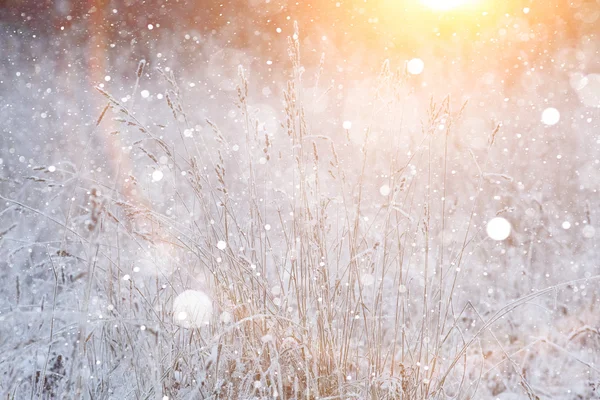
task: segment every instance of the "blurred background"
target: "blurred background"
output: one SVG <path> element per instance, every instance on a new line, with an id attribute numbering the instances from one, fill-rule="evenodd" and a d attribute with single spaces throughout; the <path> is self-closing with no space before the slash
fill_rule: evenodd
<path id="1" fill-rule="evenodd" d="M 2 174 L 12 176 L 29 164 L 58 162 L 64 154 L 56 150 L 81 148 L 86 142 L 81 127 L 88 129 L 104 107 L 104 99 L 93 88 L 98 84 L 117 98 L 135 101 L 142 119 L 157 124 L 169 117 L 160 89 L 158 68 L 174 72 L 191 107 L 188 112 L 198 121 L 213 117 L 223 129 L 236 130 L 235 103 L 239 64 L 245 68 L 256 113 L 270 133 L 280 132 L 283 113 L 281 97 L 291 73 L 286 38 L 292 35 L 294 22 L 298 23 L 306 85 L 321 85 L 322 93 L 311 105 L 321 133 L 337 130 L 345 120 L 354 120 L 357 127 L 368 117 L 364 103 L 385 59 L 393 70 L 404 70 L 411 59 L 421 65 L 404 87 L 407 104 L 403 118 L 412 141 L 420 133 L 423 116 L 431 101 L 450 96 L 456 106 L 469 101 L 460 135 L 472 149 L 485 149 L 488 134 L 499 122 L 502 126 L 497 162 L 502 164 L 505 172 L 524 185 L 529 196 L 549 190 L 539 202 L 551 202 L 577 220 L 585 219 L 584 205 L 600 187 L 598 180 L 600 91 L 600 0 L 472 0 L 464 1 L 408 0 L 284 1 L 276 0 L 224 1 L 38 1 L 4 0 L 0 9 L 0 101 Z M 117 135 L 104 134 L 91 137 L 97 149 L 96 167 L 115 171 L 115 156 L 123 145 Z M 141 59 L 147 64 L 139 86 L 146 96 L 140 99 L 129 99 L 136 84 L 136 70 Z M 559 121 L 551 126 L 541 123 L 543 111 L 549 108 L 559 111 Z M 349 133 L 356 144 L 363 140 L 360 128 Z"/>

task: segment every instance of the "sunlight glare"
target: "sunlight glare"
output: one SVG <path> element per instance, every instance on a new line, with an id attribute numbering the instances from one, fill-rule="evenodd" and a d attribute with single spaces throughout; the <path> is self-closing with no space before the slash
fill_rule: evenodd
<path id="1" fill-rule="evenodd" d="M 420 0 L 424 5 L 432 9 L 442 11 L 446 11 L 471 4 L 477 0 Z"/>

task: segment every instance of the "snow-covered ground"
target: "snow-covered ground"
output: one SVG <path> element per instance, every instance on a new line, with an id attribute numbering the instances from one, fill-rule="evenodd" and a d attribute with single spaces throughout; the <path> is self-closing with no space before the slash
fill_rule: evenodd
<path id="1" fill-rule="evenodd" d="M 99 4 L 74 12 L 67 0 L 42 13 L 10 1 L 0 16 L 0 392 L 8 399 L 273 399 L 600 399 L 600 257 L 598 253 L 600 166 L 600 2 L 484 1 L 450 10 L 434 1 L 362 2 L 289 3 L 280 1 L 201 4 L 160 2 Z"/>

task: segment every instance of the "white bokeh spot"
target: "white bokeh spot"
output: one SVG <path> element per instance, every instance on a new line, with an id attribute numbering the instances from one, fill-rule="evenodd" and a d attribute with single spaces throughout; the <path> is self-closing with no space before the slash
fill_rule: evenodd
<path id="1" fill-rule="evenodd" d="M 560 120 L 560 112 L 555 108 L 550 107 L 550 108 L 545 109 L 542 113 L 542 122 L 546 125 L 551 126 L 557 124 Z"/>
<path id="2" fill-rule="evenodd" d="M 186 290 L 177 296 L 173 305 L 173 314 L 175 317 L 175 322 L 179 325 L 185 328 L 196 328 L 209 324 L 213 311 L 212 300 L 204 292 L 195 290 Z"/>
<path id="3" fill-rule="evenodd" d="M 424 69 L 424 61 L 419 58 L 412 58 L 407 64 L 407 69 L 410 74 L 414 75 L 418 75 L 422 73 Z"/>
<path id="4" fill-rule="evenodd" d="M 590 225 L 586 225 L 583 229 L 582 232 L 582 236 L 583 234 L 584 238 L 589 239 L 593 238 L 595 235 L 595 229 L 594 227 Z"/>
<path id="5" fill-rule="evenodd" d="M 391 189 L 389 185 L 386 184 L 381 186 L 379 191 L 382 196 L 387 196 L 391 193 Z"/>
<path id="6" fill-rule="evenodd" d="M 489 237 L 494 240 L 498 241 L 502 241 L 509 237 L 512 229 L 510 222 L 504 218 L 500 217 L 495 217 L 488 222 L 486 228 L 486 232 Z"/>
<path id="7" fill-rule="evenodd" d="M 164 176 L 163 172 L 159 170 L 155 170 L 152 174 L 152 179 L 154 182 L 158 182 L 158 181 L 162 180 L 163 176 Z"/>

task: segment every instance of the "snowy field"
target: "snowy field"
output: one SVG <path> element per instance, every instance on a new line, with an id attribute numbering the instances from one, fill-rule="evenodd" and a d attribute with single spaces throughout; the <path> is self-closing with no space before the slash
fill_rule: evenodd
<path id="1" fill-rule="evenodd" d="M 0 9 L 0 399 L 384 399 L 423 400 L 428 399 L 575 400 L 600 399 L 600 195 L 600 0 L 521 0 L 361 0 L 298 2 L 279 0 L 249 0 L 40 2 L 8 0 Z"/>

